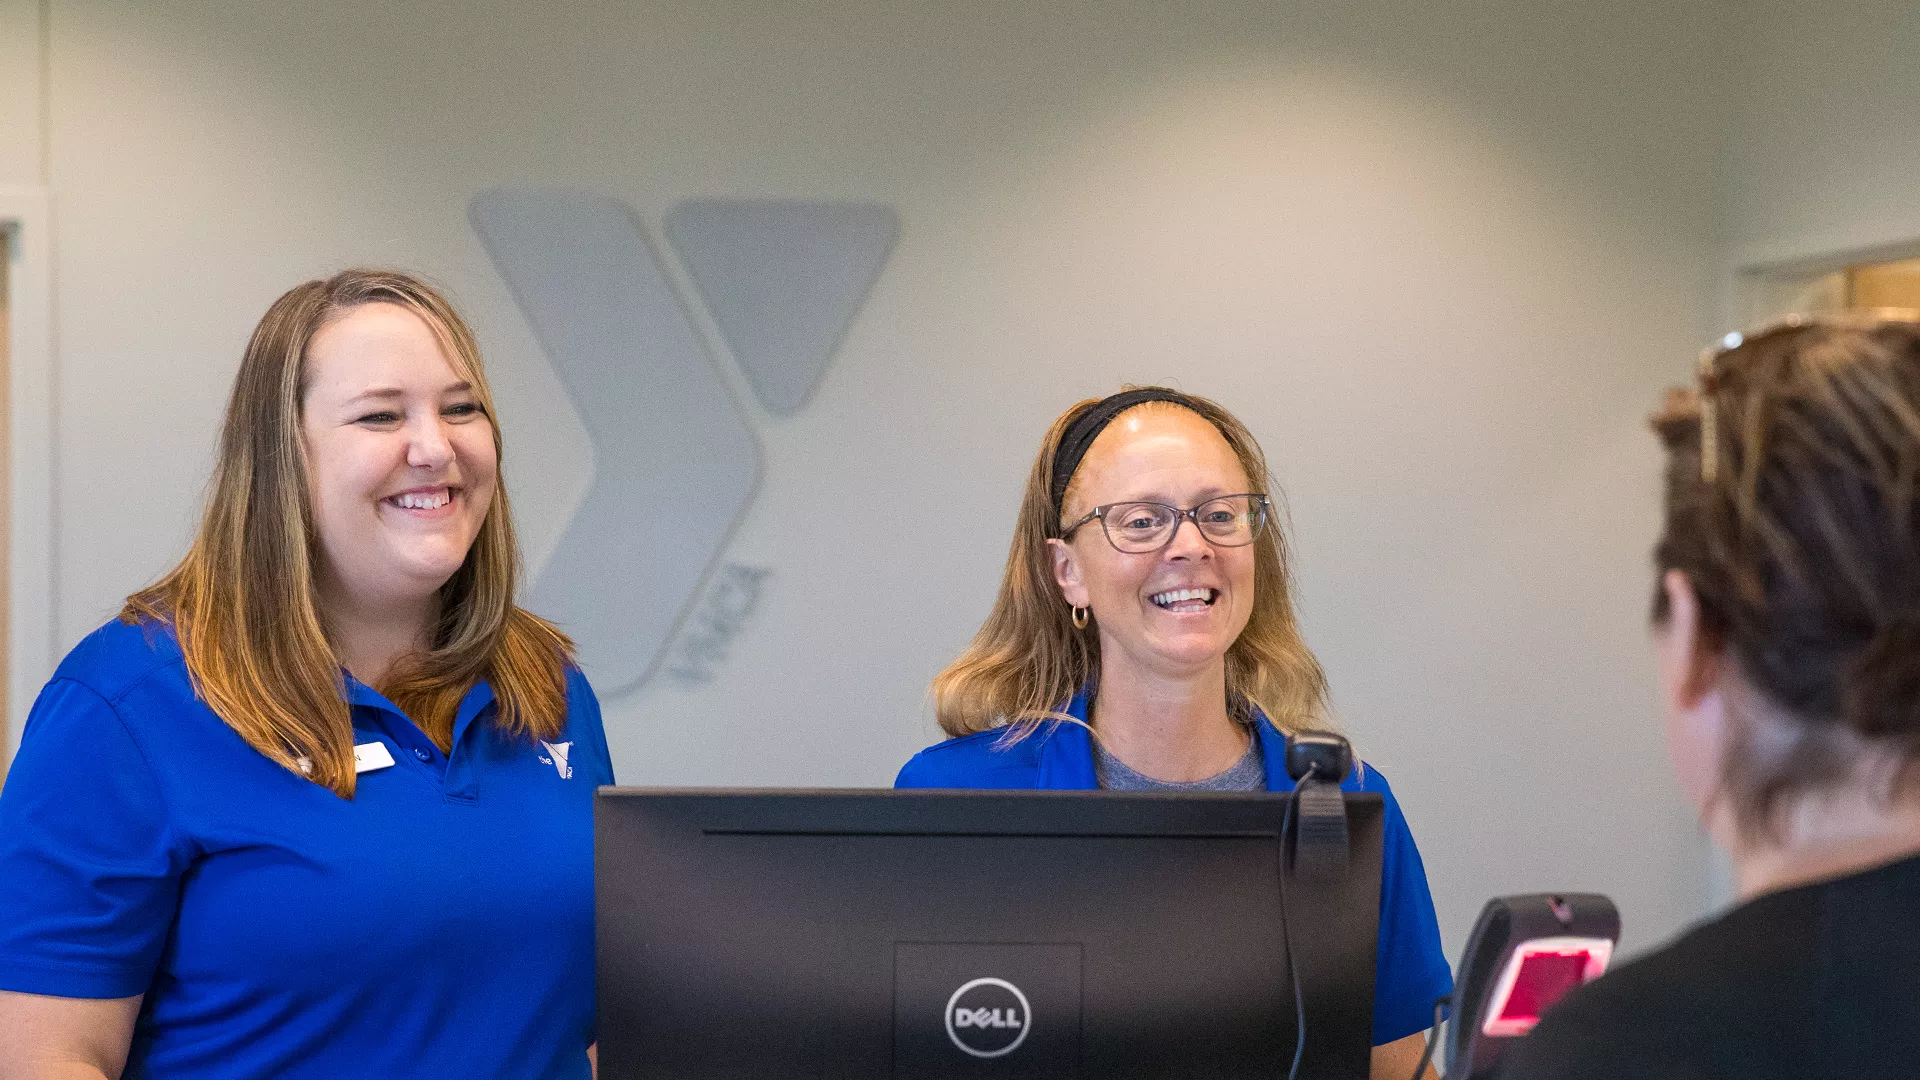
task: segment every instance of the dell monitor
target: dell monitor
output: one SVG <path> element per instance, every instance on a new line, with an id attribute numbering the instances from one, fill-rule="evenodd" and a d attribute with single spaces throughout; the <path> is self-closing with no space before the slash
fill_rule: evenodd
<path id="1" fill-rule="evenodd" d="M 1296 1055 L 1297 1012 L 1305 1014 L 1298 1077 L 1360 1080 L 1368 1075 L 1384 807 L 1378 794 L 1345 795 L 1345 851 L 1332 872 L 1281 855 L 1287 794 L 946 791 L 750 791 L 601 789 L 596 806 L 599 1068 L 604 1080 L 946 1080 L 1287 1077 Z"/>

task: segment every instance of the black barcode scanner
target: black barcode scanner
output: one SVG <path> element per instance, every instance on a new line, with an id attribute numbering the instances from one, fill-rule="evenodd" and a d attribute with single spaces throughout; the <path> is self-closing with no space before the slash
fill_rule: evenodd
<path id="1" fill-rule="evenodd" d="M 1451 1021 L 1445 1040 L 1444 1073 L 1451 1080 L 1470 1080 L 1490 1076 L 1507 1046 L 1532 1030 L 1546 1010 L 1564 994 L 1605 972 L 1620 934 L 1620 917 L 1614 904 L 1605 896 L 1594 894 L 1536 894 L 1492 899 L 1483 909 L 1457 969 Z"/>

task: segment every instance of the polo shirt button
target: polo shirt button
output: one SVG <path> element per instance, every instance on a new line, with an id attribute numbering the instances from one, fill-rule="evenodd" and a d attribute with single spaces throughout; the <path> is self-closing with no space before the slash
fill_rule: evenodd
<path id="1" fill-rule="evenodd" d="M 429 761 L 431 756 L 429 752 L 423 748 L 415 748 L 414 752 L 416 756 L 420 761 L 425 762 Z"/>

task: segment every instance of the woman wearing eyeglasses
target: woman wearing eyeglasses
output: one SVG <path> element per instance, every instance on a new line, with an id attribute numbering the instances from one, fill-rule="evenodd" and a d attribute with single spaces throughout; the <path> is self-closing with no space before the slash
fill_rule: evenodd
<path id="1" fill-rule="evenodd" d="M 937 720 L 951 738 L 916 755 L 901 771 L 896 786 L 930 788 L 1288 791 L 1293 785 L 1284 768 L 1285 732 L 1324 725 L 1326 690 L 1323 672 L 1301 638 L 1291 605 L 1282 532 L 1272 525 L 1266 459 L 1247 428 L 1216 403 L 1157 386 L 1078 403 L 1055 421 L 1031 470 L 997 604 L 970 646 L 933 684 Z M 1436 1000 L 1450 992 L 1451 982 L 1421 861 L 1402 813 L 1380 773 L 1361 765 L 1342 787 L 1383 794 L 1386 810 L 1372 1076 L 1405 1080 L 1419 1061 Z"/>
<path id="2" fill-rule="evenodd" d="M 1654 425 L 1668 452 L 1665 528 L 1656 551 L 1655 636 L 1669 747 L 1682 787 L 1736 870 L 1740 904 L 1662 950 L 1614 971 L 1556 1004 L 1509 1056 L 1501 1076 L 1527 1080 L 1906 1078 L 1920 1073 L 1920 827 L 1920 311 L 1791 319 L 1755 335 L 1733 335 L 1703 357 L 1699 390 L 1674 390 Z"/>

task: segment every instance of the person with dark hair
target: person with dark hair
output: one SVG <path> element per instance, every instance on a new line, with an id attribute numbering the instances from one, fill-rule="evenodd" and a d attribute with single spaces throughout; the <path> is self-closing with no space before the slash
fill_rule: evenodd
<path id="1" fill-rule="evenodd" d="M 950 737 L 906 762 L 895 784 L 903 788 L 1291 791 L 1294 785 L 1284 765 L 1287 734 L 1326 726 L 1326 680 L 1299 629 L 1292 605 L 1285 538 L 1276 520 L 1272 482 L 1264 455 L 1246 425 L 1214 401 L 1162 387 L 1132 387 L 1103 399 L 1081 401 L 1055 419 L 1029 473 L 998 600 L 968 649 L 935 679 L 932 690 L 938 722 Z M 1380 793 L 1386 808 L 1371 1060 L 1373 1077 L 1405 1080 L 1420 1065 L 1436 1001 L 1452 989 L 1423 865 L 1404 815 L 1384 777 L 1363 763 L 1345 780 L 1343 789 Z"/>
<path id="2" fill-rule="evenodd" d="M 1654 618 L 1670 748 L 1682 786 L 1738 873 L 1739 906 L 1651 955 L 1622 967 L 1558 1002 L 1506 1059 L 1502 1080 L 1864 1078 L 1920 1076 L 1920 693 L 1920 312 L 1793 318 L 1749 336 L 1732 335 L 1702 357 L 1698 389 L 1673 391 L 1653 423 L 1669 452 L 1664 533 L 1658 545 Z"/>

